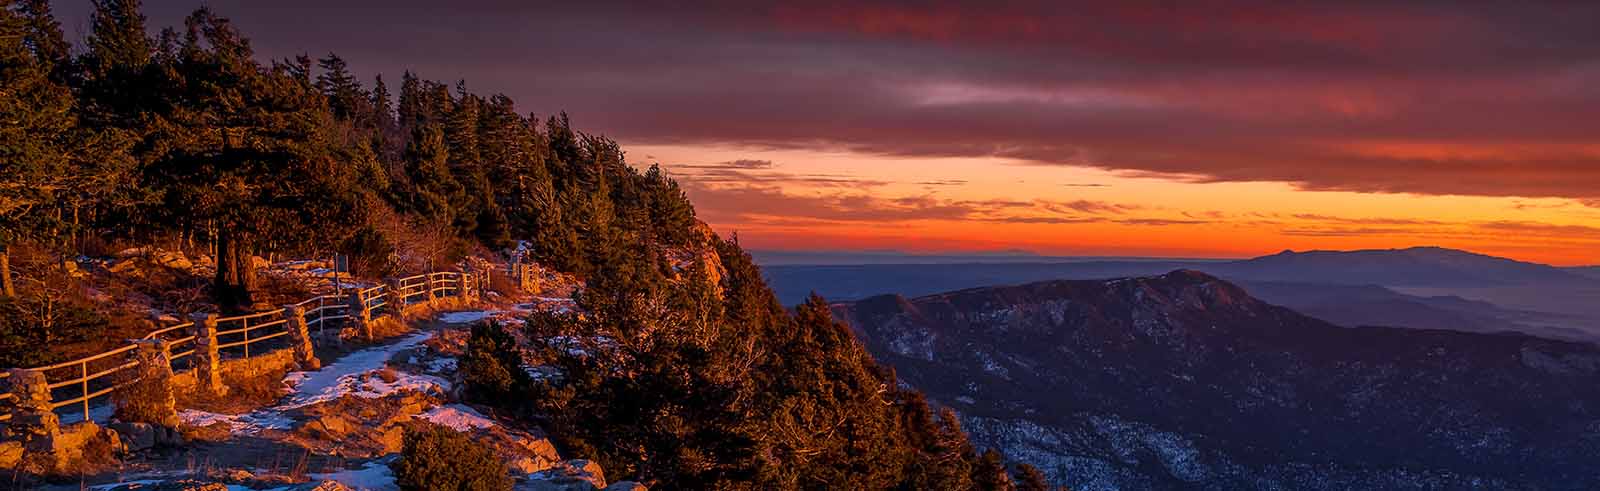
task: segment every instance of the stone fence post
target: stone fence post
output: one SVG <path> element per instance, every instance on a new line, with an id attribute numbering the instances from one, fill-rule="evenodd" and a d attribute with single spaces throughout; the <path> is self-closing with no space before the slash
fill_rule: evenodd
<path id="1" fill-rule="evenodd" d="M 134 340 L 133 358 L 136 365 L 130 378 L 135 381 L 120 390 L 114 399 L 116 407 L 115 418 L 125 422 L 140 422 L 168 428 L 177 428 L 181 422 L 178 416 L 172 386 L 173 373 L 171 367 L 169 347 L 165 340 L 155 339 Z"/>
<path id="2" fill-rule="evenodd" d="M 216 314 L 207 314 L 202 318 L 195 320 L 195 338 L 194 367 L 197 383 L 197 387 L 203 394 L 215 397 L 222 397 L 228 393 L 228 389 L 221 380 L 219 344 L 217 339 L 218 323 Z"/>
<path id="3" fill-rule="evenodd" d="M 370 312 L 366 307 L 367 301 L 366 295 L 363 289 L 357 288 L 350 297 L 349 311 L 348 315 L 356 324 L 356 329 L 362 338 L 369 341 L 373 339 L 372 324 Z"/>
<path id="4" fill-rule="evenodd" d="M 286 321 L 285 328 L 288 333 L 297 364 L 300 370 L 318 370 L 321 366 L 320 361 L 316 356 L 305 318 L 305 309 L 298 305 L 291 304 L 284 307 L 283 315 Z"/>
<path id="5" fill-rule="evenodd" d="M 50 391 L 46 377 L 41 371 L 25 369 L 11 369 L 8 377 L 0 381 L 7 393 L 13 394 L 14 398 L 4 404 L 11 417 L 0 430 L 0 440 L 16 440 L 33 443 L 33 445 L 47 445 L 60 434 L 60 425 L 59 418 L 53 411 Z"/>
<path id="6" fill-rule="evenodd" d="M 391 312 L 395 313 L 397 318 L 403 317 L 407 306 L 404 295 L 401 283 L 398 278 L 391 277 L 385 280 L 387 300 L 391 307 Z"/>

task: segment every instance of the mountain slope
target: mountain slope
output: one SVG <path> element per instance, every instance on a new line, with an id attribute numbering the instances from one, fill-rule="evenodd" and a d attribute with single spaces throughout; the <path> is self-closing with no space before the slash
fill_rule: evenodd
<path id="1" fill-rule="evenodd" d="M 1573 489 L 1600 485 L 1585 456 L 1600 451 L 1600 395 L 1591 389 L 1600 379 L 1600 351 L 1591 345 L 1552 341 L 1512 334 L 1492 335 L 1433 330 L 1339 327 L 1251 297 L 1237 286 L 1199 272 L 1179 271 L 1156 277 L 1106 281 L 1056 281 L 1009 287 L 972 289 L 911 299 L 884 295 L 834 307 L 880 358 L 895 366 L 901 379 L 960 411 L 975 442 L 1002 448 L 1009 457 L 1032 462 L 1078 489 L 1206 488 L 1215 489 L 1305 488 L 1320 489 L 1456 486 L 1469 487 Z"/>
<path id="2" fill-rule="evenodd" d="M 1382 326 L 1492 333 L 1499 332 L 1516 332 L 1555 339 L 1593 340 L 1594 336 L 1577 329 L 1554 327 L 1564 324 L 1579 324 L 1579 320 L 1568 316 L 1502 308 L 1492 303 L 1453 296 L 1420 296 L 1403 294 L 1382 286 L 1276 282 L 1239 282 L 1242 286 L 1254 296 L 1270 303 L 1290 308 L 1298 312 L 1345 327 Z"/>
<path id="3" fill-rule="evenodd" d="M 1581 267 L 1575 267 L 1563 268 L 1564 270 L 1578 275 L 1600 280 L 1600 266 L 1583 266 Z"/>

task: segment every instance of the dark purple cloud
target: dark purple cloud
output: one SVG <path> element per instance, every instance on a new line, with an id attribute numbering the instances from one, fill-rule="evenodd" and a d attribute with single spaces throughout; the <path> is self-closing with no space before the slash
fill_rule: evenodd
<path id="1" fill-rule="evenodd" d="M 1082 165 L 1206 181 L 1285 181 L 1310 189 L 1569 198 L 1600 202 L 1600 146 L 1593 143 L 1600 116 L 1600 2 L 1348 2 L 1317 5 L 1283 2 L 1086 2 L 782 3 L 572 2 L 248 2 L 209 2 L 244 28 L 265 57 L 337 51 L 359 70 L 396 79 L 403 68 L 437 79 L 465 79 L 474 90 L 505 93 L 539 114 L 569 109 L 579 124 L 632 143 L 724 144 L 839 149 L 898 156 L 1003 156 L 1049 165 Z M 174 24 L 198 2 L 172 1 L 147 6 L 153 24 Z M 86 2 L 60 5 L 69 28 L 84 26 Z"/>

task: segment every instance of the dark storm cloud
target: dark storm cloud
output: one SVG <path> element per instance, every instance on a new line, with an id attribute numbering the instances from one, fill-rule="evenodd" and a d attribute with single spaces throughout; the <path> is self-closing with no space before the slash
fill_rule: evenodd
<path id="1" fill-rule="evenodd" d="M 545 114 L 568 109 L 580 125 L 631 143 L 732 144 L 790 148 L 827 148 L 899 156 L 1003 156 L 1049 165 L 1081 165 L 1200 181 L 1282 181 L 1313 189 L 1472 195 L 1564 197 L 1600 202 L 1600 147 L 1592 143 L 1600 118 L 1600 4 L 1589 2 L 1363 2 L 1316 5 L 1281 2 L 952 2 L 852 4 L 604 2 L 316 2 L 290 0 L 273 2 L 209 2 L 244 28 L 264 57 L 337 51 L 357 69 L 395 79 L 403 68 L 440 80 L 466 79 L 474 90 L 507 93 L 525 109 Z M 175 24 L 195 2 L 170 1 L 147 6 L 153 24 Z M 83 5 L 61 4 L 68 28 L 84 26 Z"/>

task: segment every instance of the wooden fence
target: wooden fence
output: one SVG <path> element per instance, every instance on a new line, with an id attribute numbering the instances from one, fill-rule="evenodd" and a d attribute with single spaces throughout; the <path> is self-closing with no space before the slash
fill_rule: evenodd
<path id="1" fill-rule="evenodd" d="M 366 320 L 399 312 L 406 306 L 422 303 L 441 296 L 463 294 L 463 287 L 472 292 L 483 292 L 487 286 L 487 275 L 482 272 L 435 272 L 392 280 L 388 283 L 339 295 L 320 295 L 292 305 L 303 309 L 306 326 L 315 332 L 313 339 L 325 339 L 327 328 L 332 327 L 334 336 L 338 335 L 340 326 L 355 314 Z M 52 410 L 80 406 L 85 422 L 92 419 L 90 412 L 93 401 L 106 397 L 136 380 L 119 380 L 112 375 L 138 366 L 127 354 L 137 347 L 130 341 L 127 345 L 94 355 L 30 369 L 44 374 L 51 394 Z M 256 355 L 287 348 L 282 343 L 262 344 L 290 334 L 287 329 L 289 308 L 215 319 L 218 353 L 224 358 L 250 358 L 254 347 Z M 175 373 L 192 370 L 199 330 L 194 320 L 158 329 L 144 336 L 142 340 L 164 340 L 171 354 L 169 358 Z M 15 392 L 0 393 L 0 407 L 18 399 Z M 0 371 L 0 382 L 11 376 L 10 371 Z M 0 414 L 0 422 L 11 420 L 11 413 Z"/>

